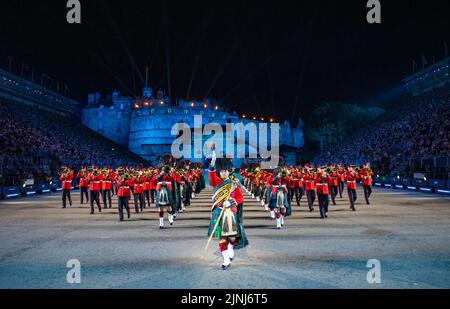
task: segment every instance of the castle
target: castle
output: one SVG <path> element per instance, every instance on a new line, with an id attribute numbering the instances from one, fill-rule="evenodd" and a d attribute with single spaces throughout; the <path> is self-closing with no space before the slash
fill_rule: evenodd
<path id="1" fill-rule="evenodd" d="M 101 96 L 97 93 L 88 95 L 88 104 L 82 111 L 82 121 L 84 125 L 118 144 L 126 147 L 134 153 L 155 164 L 160 156 L 171 152 L 171 147 L 177 136 L 172 134 L 172 127 L 179 122 L 187 124 L 190 128 L 195 129 L 194 116 L 201 116 L 204 123 L 217 123 L 224 127 L 228 124 L 244 123 L 243 125 L 253 123 L 258 127 L 265 123 L 269 129 L 273 124 L 275 119 L 257 119 L 256 117 L 226 112 L 220 102 L 208 99 L 201 101 L 188 101 L 180 99 L 175 105 L 171 105 L 168 97 L 160 90 L 154 95 L 151 87 L 144 87 L 141 98 L 121 96 L 118 91 L 114 91 L 108 103 L 101 103 Z M 294 165 L 297 160 L 296 153 L 304 144 L 302 129 L 303 123 L 300 118 L 297 128 L 291 128 L 289 121 L 279 124 L 280 148 L 280 154 L 287 165 Z M 255 159 L 244 159 L 233 156 L 234 167 L 240 167 L 244 161 L 255 161 Z M 244 141 L 250 152 L 254 146 L 250 138 Z M 193 156 L 190 161 L 201 161 L 201 156 Z M 254 153 L 258 153 L 258 149 L 253 149 Z M 206 138 L 202 137 L 204 143 Z"/>

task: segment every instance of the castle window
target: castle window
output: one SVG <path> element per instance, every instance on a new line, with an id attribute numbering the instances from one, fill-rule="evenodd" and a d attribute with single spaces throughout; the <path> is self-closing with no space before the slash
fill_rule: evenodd
<path id="1" fill-rule="evenodd" d="M 167 113 L 170 114 L 172 114 L 172 109 L 167 109 Z"/>
<path id="2" fill-rule="evenodd" d="M 155 109 L 151 109 L 151 114 L 155 114 Z"/>

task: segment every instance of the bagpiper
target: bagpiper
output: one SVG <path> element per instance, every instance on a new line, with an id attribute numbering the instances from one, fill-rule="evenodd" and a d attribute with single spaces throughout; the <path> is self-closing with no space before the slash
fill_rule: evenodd
<path id="1" fill-rule="evenodd" d="M 291 215 L 291 208 L 289 198 L 288 190 L 289 178 L 287 175 L 287 170 L 283 169 L 283 170 L 276 169 L 274 172 L 274 177 L 271 184 L 271 191 L 270 196 L 269 209 L 274 213 L 276 220 L 276 225 L 277 229 L 281 229 L 284 224 L 284 220 L 286 217 Z"/>
<path id="2" fill-rule="evenodd" d="M 243 204 L 243 196 L 238 183 L 229 178 L 230 172 L 233 168 L 231 160 L 226 158 L 216 158 L 214 149 L 209 168 L 209 180 L 210 184 L 213 188 L 213 204 L 211 208 L 211 214 L 210 225 L 207 236 L 219 238 L 219 250 L 223 257 L 222 269 L 225 270 L 229 268 L 234 258 L 234 250 L 246 247 L 249 243 L 242 224 L 239 220 L 238 211 L 238 205 Z"/>
<path id="3" fill-rule="evenodd" d="M 160 172 L 153 177 L 157 180 L 156 195 L 156 206 L 159 210 L 158 214 L 159 218 L 159 225 L 160 229 L 164 229 L 164 210 L 165 208 L 168 216 L 169 225 L 173 225 L 173 212 L 172 185 L 171 167 L 169 166 L 170 162 L 170 156 L 165 155 L 160 160 L 160 165 L 164 164 L 162 167 Z"/>

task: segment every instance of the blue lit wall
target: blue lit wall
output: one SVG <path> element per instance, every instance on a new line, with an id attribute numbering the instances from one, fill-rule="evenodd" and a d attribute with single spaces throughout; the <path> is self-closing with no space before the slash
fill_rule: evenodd
<path id="1" fill-rule="evenodd" d="M 177 136 L 171 135 L 172 126 L 179 122 L 187 123 L 194 130 L 194 115 L 202 115 L 203 124 L 214 122 L 224 126 L 228 123 L 235 123 L 242 122 L 246 124 L 253 121 L 258 127 L 258 121 L 243 119 L 237 115 L 224 112 L 220 106 L 210 101 L 198 102 L 179 100 L 176 107 L 170 106 L 167 98 L 161 99 L 152 99 L 144 97 L 139 99 L 122 97 L 115 91 L 112 96 L 114 104 L 108 107 L 90 105 L 82 111 L 82 121 L 84 125 L 117 143 L 128 147 L 130 151 L 154 163 L 160 155 L 171 152 L 171 145 Z M 289 122 L 285 122 L 280 125 L 280 144 L 295 149 L 301 148 L 304 144 L 303 135 L 301 127 L 291 128 Z M 288 164 L 295 164 L 295 150 L 285 154 Z M 240 166 L 242 160 L 234 159 L 235 166 Z M 226 143 L 223 142 L 224 149 L 226 153 Z M 201 159 L 191 159 L 191 161 L 200 161 Z M 203 137 L 203 141 L 209 137 Z M 249 145 L 250 149 L 256 151 Z M 250 144 L 255 143 L 250 140 Z M 236 158 L 236 153 L 232 156 Z"/>

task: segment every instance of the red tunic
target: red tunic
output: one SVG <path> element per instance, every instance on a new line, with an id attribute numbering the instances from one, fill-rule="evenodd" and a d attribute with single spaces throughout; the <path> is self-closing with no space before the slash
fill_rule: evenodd
<path id="1" fill-rule="evenodd" d="M 134 189 L 134 194 L 143 194 L 145 182 L 145 177 L 135 177 L 134 180 L 135 184 Z"/>
<path id="2" fill-rule="evenodd" d="M 215 171 L 209 171 L 208 173 L 210 185 L 214 188 L 213 189 L 219 184 L 223 182 L 223 179 L 222 179 L 217 176 Z M 235 190 L 232 193 L 230 197 L 234 199 L 235 200 L 237 205 L 242 204 L 243 202 L 243 195 L 239 186 L 237 186 Z"/>
<path id="3" fill-rule="evenodd" d="M 339 177 L 339 181 L 340 181 L 344 182 L 345 180 L 345 173 L 346 173 L 345 169 L 339 169 L 338 171 Z"/>
<path id="4" fill-rule="evenodd" d="M 89 178 L 89 190 L 92 191 L 100 191 L 101 185 L 102 175 L 98 175 L 98 176 L 91 175 Z"/>
<path id="5" fill-rule="evenodd" d="M 371 186 L 372 186 L 372 177 L 373 173 L 370 171 L 365 169 L 361 169 L 359 172 L 359 176 L 362 182 L 362 185 Z"/>
<path id="6" fill-rule="evenodd" d="M 117 195 L 119 197 L 130 197 L 131 193 L 130 190 L 130 180 L 125 181 L 119 180 L 117 180 L 117 190 L 118 188 Z"/>
<path id="7" fill-rule="evenodd" d="M 331 178 L 327 177 L 317 176 L 314 180 L 315 186 L 316 184 L 317 194 L 322 195 L 329 195 L 329 185 L 331 181 Z"/>
<path id="8" fill-rule="evenodd" d="M 338 186 L 338 183 L 341 176 L 340 175 L 338 172 L 335 171 L 330 174 L 330 178 L 331 180 L 330 185 L 334 186 Z"/>
<path id="9" fill-rule="evenodd" d="M 305 190 L 314 190 L 316 189 L 315 187 L 314 180 L 314 176 L 313 174 L 309 172 L 305 172 L 303 175 L 303 177 L 305 185 Z"/>
<path id="10" fill-rule="evenodd" d="M 345 179 L 347 182 L 347 189 L 355 189 L 356 191 L 356 181 L 359 177 L 357 176 L 359 175 L 354 172 L 346 172 L 345 175 Z"/>
<path id="11" fill-rule="evenodd" d="M 161 188 L 161 186 L 165 181 L 167 189 L 171 191 L 172 189 L 172 185 L 171 183 L 173 179 L 171 178 L 173 177 L 167 174 L 160 175 L 162 174 L 158 175 L 155 175 L 155 180 L 156 178 L 157 182 L 156 190 L 160 190 Z"/>
<path id="12" fill-rule="evenodd" d="M 77 176 L 78 179 L 79 177 L 79 187 L 88 187 L 89 185 L 88 179 L 88 175 L 86 174 L 82 175 L 84 174 L 78 173 Z"/>
<path id="13" fill-rule="evenodd" d="M 73 174 L 69 174 L 71 175 L 63 175 L 59 177 L 59 180 L 62 181 L 62 189 L 66 189 L 70 190 L 72 185 L 72 181 L 74 177 Z"/>
<path id="14" fill-rule="evenodd" d="M 278 186 L 283 186 L 283 191 L 286 195 L 288 192 L 288 190 L 286 184 L 286 179 L 282 178 L 277 178 L 277 180 L 271 180 L 271 192 L 272 194 L 276 194 L 278 189 Z"/>
<path id="15" fill-rule="evenodd" d="M 111 190 L 112 186 L 112 183 L 114 179 L 111 175 L 108 175 L 108 177 L 104 179 L 102 179 L 101 184 L 102 190 Z"/>

